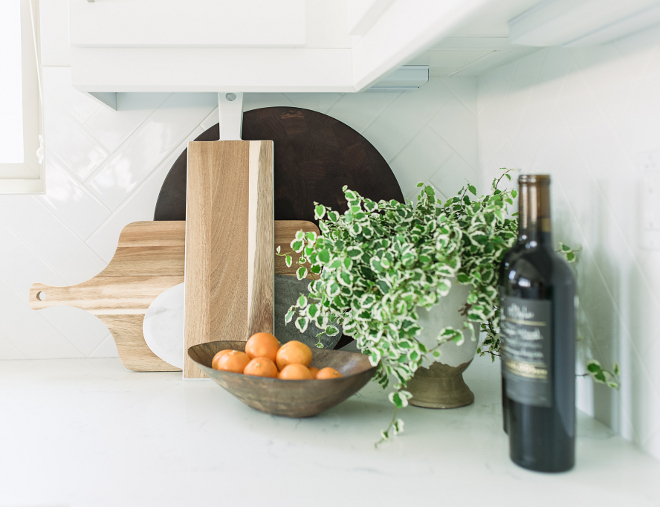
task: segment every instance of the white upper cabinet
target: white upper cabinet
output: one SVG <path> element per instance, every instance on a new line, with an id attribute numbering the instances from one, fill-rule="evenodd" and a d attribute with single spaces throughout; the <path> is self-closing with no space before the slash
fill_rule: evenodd
<path id="1" fill-rule="evenodd" d="M 92 2 L 85 0 L 70 0 L 69 6 L 70 26 L 70 44 L 77 47 L 289 47 L 304 46 L 306 42 L 306 0 L 296 0 L 99 0 Z"/>
<path id="2" fill-rule="evenodd" d="M 95 93 L 136 92 L 356 92 L 367 90 L 402 65 L 429 65 L 431 76 L 473 76 L 536 50 L 535 46 L 569 42 L 575 36 L 591 42 L 624 35 L 660 19 L 660 0 L 455 0 L 69 0 L 69 38 L 73 85 L 81 90 Z M 112 95 L 102 99 L 111 104 Z M 593 37 L 594 30 L 600 30 L 598 37 Z"/>

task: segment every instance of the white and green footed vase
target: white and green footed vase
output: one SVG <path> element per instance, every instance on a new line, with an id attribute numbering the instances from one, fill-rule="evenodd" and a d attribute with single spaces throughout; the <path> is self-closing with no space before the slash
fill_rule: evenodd
<path id="1" fill-rule="evenodd" d="M 478 341 L 478 327 L 475 323 L 475 339 L 473 340 L 468 329 L 463 330 L 464 340 L 461 346 L 452 341 L 442 344 L 440 348 L 441 356 L 433 363 L 424 362 L 407 385 L 407 389 L 412 395 L 409 404 L 429 408 L 454 408 L 468 405 L 474 402 L 474 395 L 465 382 L 462 375 L 474 358 Z M 462 329 L 466 318 L 459 313 L 464 306 L 471 287 L 464 285 L 454 284 L 448 295 L 440 300 L 439 304 L 428 310 L 420 307 L 417 311 L 419 317 L 418 322 L 423 329 L 418 339 L 430 349 L 437 344 L 437 336 L 443 328 L 450 326 L 456 329 Z"/>

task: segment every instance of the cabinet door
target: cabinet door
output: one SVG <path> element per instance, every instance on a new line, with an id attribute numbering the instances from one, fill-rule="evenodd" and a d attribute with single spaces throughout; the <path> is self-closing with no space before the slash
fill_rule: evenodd
<path id="1" fill-rule="evenodd" d="M 85 0 L 69 0 L 70 45 L 82 47 L 255 47 L 287 47 L 304 45 L 306 41 L 306 0 L 141 0 L 137 1 L 111 0 L 92 2 Z"/>

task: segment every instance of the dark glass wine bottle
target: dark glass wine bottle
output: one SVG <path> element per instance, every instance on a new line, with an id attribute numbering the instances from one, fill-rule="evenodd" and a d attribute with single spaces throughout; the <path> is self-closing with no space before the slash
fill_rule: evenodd
<path id="1" fill-rule="evenodd" d="M 550 177 L 546 175 L 521 175 L 518 182 L 527 186 L 527 238 L 523 250 L 512 259 L 505 280 L 501 302 L 502 373 L 505 378 L 505 395 L 508 408 L 508 429 L 511 459 L 517 464 L 528 469 L 547 472 L 558 472 L 572 469 L 575 459 L 575 358 L 576 338 L 574 297 L 575 285 L 573 274 L 567 263 L 553 251 L 550 206 Z"/>
<path id="2" fill-rule="evenodd" d="M 528 194 L 526 181 L 519 181 L 518 204 L 518 235 L 516 243 L 506 252 L 500 264 L 498 282 L 500 298 L 504 296 L 504 285 L 506 280 L 506 276 L 510 268 L 511 263 L 515 256 L 524 250 L 527 243 L 527 202 Z M 508 435 L 508 404 L 506 394 L 506 380 L 503 374 L 501 378 L 502 386 L 503 429 Z"/>

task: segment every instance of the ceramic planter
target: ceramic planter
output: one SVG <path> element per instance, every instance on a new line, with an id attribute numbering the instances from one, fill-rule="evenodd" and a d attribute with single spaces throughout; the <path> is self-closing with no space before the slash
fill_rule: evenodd
<path id="1" fill-rule="evenodd" d="M 477 339 L 472 340 L 469 331 L 465 329 L 464 334 L 465 340 L 461 345 L 451 342 L 444 343 L 440 348 L 441 356 L 436 362 L 422 365 L 408 383 L 408 390 L 413 396 L 409 403 L 416 406 L 430 408 L 455 408 L 471 404 L 474 400 L 474 395 L 465 382 L 462 375 L 474 358 L 477 347 Z M 419 323 L 423 330 L 418 339 L 428 347 L 433 347 L 437 343 L 436 338 L 441 329 L 450 326 L 458 329 L 462 328 L 465 317 L 459 313 L 465 304 L 470 287 L 464 285 L 454 284 L 449 294 L 430 310 L 418 307 Z M 478 337 L 478 328 L 475 324 L 475 336 Z"/>

